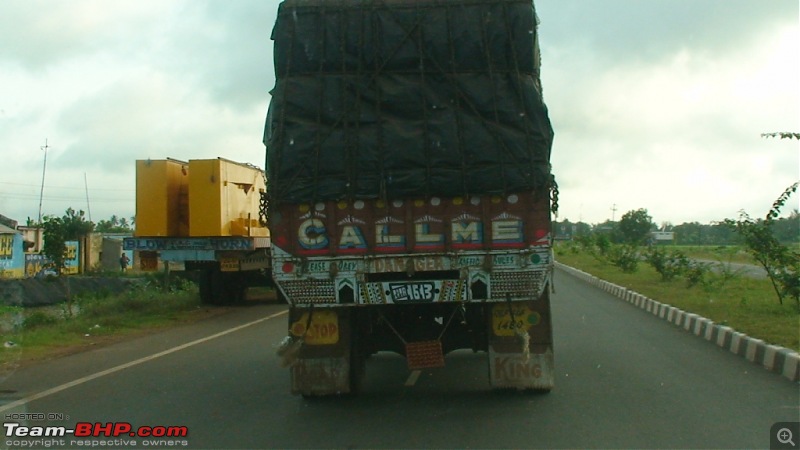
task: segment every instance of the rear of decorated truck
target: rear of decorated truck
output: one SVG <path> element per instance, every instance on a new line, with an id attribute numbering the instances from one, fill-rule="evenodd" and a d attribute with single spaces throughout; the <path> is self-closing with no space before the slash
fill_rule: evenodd
<path id="1" fill-rule="evenodd" d="M 547 390 L 553 387 L 553 354 L 549 291 L 552 279 L 551 218 L 557 191 L 549 162 L 553 134 L 541 93 L 536 13 L 530 1 L 502 0 L 387 0 L 380 2 L 314 0 L 286 0 L 281 3 L 273 33 L 276 81 L 265 129 L 273 280 L 289 305 L 289 335 L 280 351 L 291 371 L 292 392 L 309 396 L 357 392 L 369 355 L 383 350 L 405 355 L 410 371 L 444 366 L 444 355 L 459 348 L 487 352 L 491 386 Z"/>

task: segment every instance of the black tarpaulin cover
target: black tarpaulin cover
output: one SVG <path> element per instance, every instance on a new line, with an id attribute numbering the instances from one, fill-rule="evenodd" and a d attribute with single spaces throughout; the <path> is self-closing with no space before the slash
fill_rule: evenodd
<path id="1" fill-rule="evenodd" d="M 346 199 L 393 198 L 495 194 L 546 189 L 551 181 L 549 160 L 553 134 L 541 93 L 535 11 L 530 1 L 408 0 L 361 1 L 321 0 L 287 0 L 281 3 L 273 32 L 276 79 L 265 129 L 270 198 L 272 205 Z"/>

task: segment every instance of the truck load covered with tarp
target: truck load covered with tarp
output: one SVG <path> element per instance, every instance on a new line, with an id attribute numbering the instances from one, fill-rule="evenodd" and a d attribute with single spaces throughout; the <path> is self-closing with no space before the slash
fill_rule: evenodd
<path id="1" fill-rule="evenodd" d="M 265 129 L 271 204 L 364 199 L 386 199 L 440 196 L 447 197 L 541 191 L 551 185 L 549 158 L 553 133 L 542 97 L 534 4 L 517 0 L 367 1 L 292 0 L 281 3 L 273 33 L 276 80 Z"/>

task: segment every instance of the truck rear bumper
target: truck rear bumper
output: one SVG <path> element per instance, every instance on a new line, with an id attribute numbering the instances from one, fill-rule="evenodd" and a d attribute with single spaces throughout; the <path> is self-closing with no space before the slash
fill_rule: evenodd
<path id="1" fill-rule="evenodd" d="M 277 285 L 291 305 L 371 305 L 455 302 L 503 302 L 508 300 L 521 301 L 539 298 L 550 281 L 552 270 L 551 250 L 548 245 L 511 252 L 466 252 L 451 254 L 427 254 L 399 256 L 373 256 L 366 258 L 330 258 L 320 257 L 300 259 L 291 256 L 273 246 L 273 276 Z"/>

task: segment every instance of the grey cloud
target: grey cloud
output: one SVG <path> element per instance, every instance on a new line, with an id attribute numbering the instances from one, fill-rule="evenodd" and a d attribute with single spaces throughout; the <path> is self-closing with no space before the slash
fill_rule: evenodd
<path id="1" fill-rule="evenodd" d="M 99 169 L 106 173 L 124 173 L 131 170 L 135 159 L 172 157 L 182 159 L 224 156 L 235 159 L 241 149 L 238 143 L 243 132 L 242 126 L 254 118 L 231 112 L 225 108 L 207 103 L 204 97 L 193 96 L 194 87 L 180 85 L 180 80 L 156 75 L 137 78 L 118 82 L 65 108 L 57 121 L 57 129 L 70 136 L 70 142 L 54 160 L 54 165 L 62 168 Z M 263 152 L 260 142 L 261 129 L 252 131 L 252 142 Z M 257 124 L 263 120 L 259 117 L 253 121 Z"/>
<path id="2" fill-rule="evenodd" d="M 78 168 L 93 167 L 112 172 L 125 171 L 129 168 L 134 154 L 148 148 L 169 145 L 171 140 L 168 133 L 162 133 L 159 140 L 159 132 L 169 127 L 169 115 L 159 103 L 160 95 L 159 89 L 145 86 L 143 81 L 127 84 L 121 83 L 115 84 L 91 96 L 84 97 L 76 103 L 64 109 L 57 122 L 57 128 L 74 139 L 54 161 L 54 165 L 66 168 Z"/>
<path id="3" fill-rule="evenodd" d="M 269 97 L 268 93 L 274 82 L 274 74 L 270 36 L 275 20 L 278 5 L 278 1 L 243 0 L 227 2 L 209 0 L 189 2 L 182 16 L 194 18 L 178 24 L 175 41 L 169 43 L 170 51 L 162 62 L 167 71 L 183 73 L 209 94 L 214 102 L 228 108 L 239 110 L 249 110 L 255 105 L 263 105 L 265 111 Z"/>
<path id="4" fill-rule="evenodd" d="M 537 13 L 542 21 L 540 28 L 543 51 L 546 55 L 549 46 L 570 47 L 577 44 L 593 51 L 592 58 L 606 65 L 612 65 L 622 60 L 650 61 L 686 48 L 702 53 L 728 52 L 744 45 L 758 33 L 773 26 L 796 24 L 800 6 L 796 0 L 782 0 L 767 2 L 760 0 L 585 0 L 570 2 L 559 0 L 537 0 Z"/>
<path id="5" fill-rule="evenodd" d="M 41 1 L 19 1 L 11 0 L 3 2 L 0 12 L 0 42 L 2 42 L 2 52 L 0 58 L 17 62 L 21 65 L 30 69 L 38 69 L 57 60 L 62 60 L 81 52 L 91 44 L 81 30 L 71 30 L 67 27 L 61 28 L 59 21 L 54 20 L 64 8 L 64 3 L 53 3 Z M 60 28 L 59 33 L 53 32 Z"/>
<path id="6" fill-rule="evenodd" d="M 40 71 L 79 56 L 95 54 L 102 51 L 111 52 L 122 52 L 125 46 L 138 43 L 136 38 L 157 19 L 162 8 L 153 8 L 160 3 L 150 2 L 142 4 L 103 0 L 4 0 L 0 5 L 0 60 L 15 62 L 29 71 Z"/>

